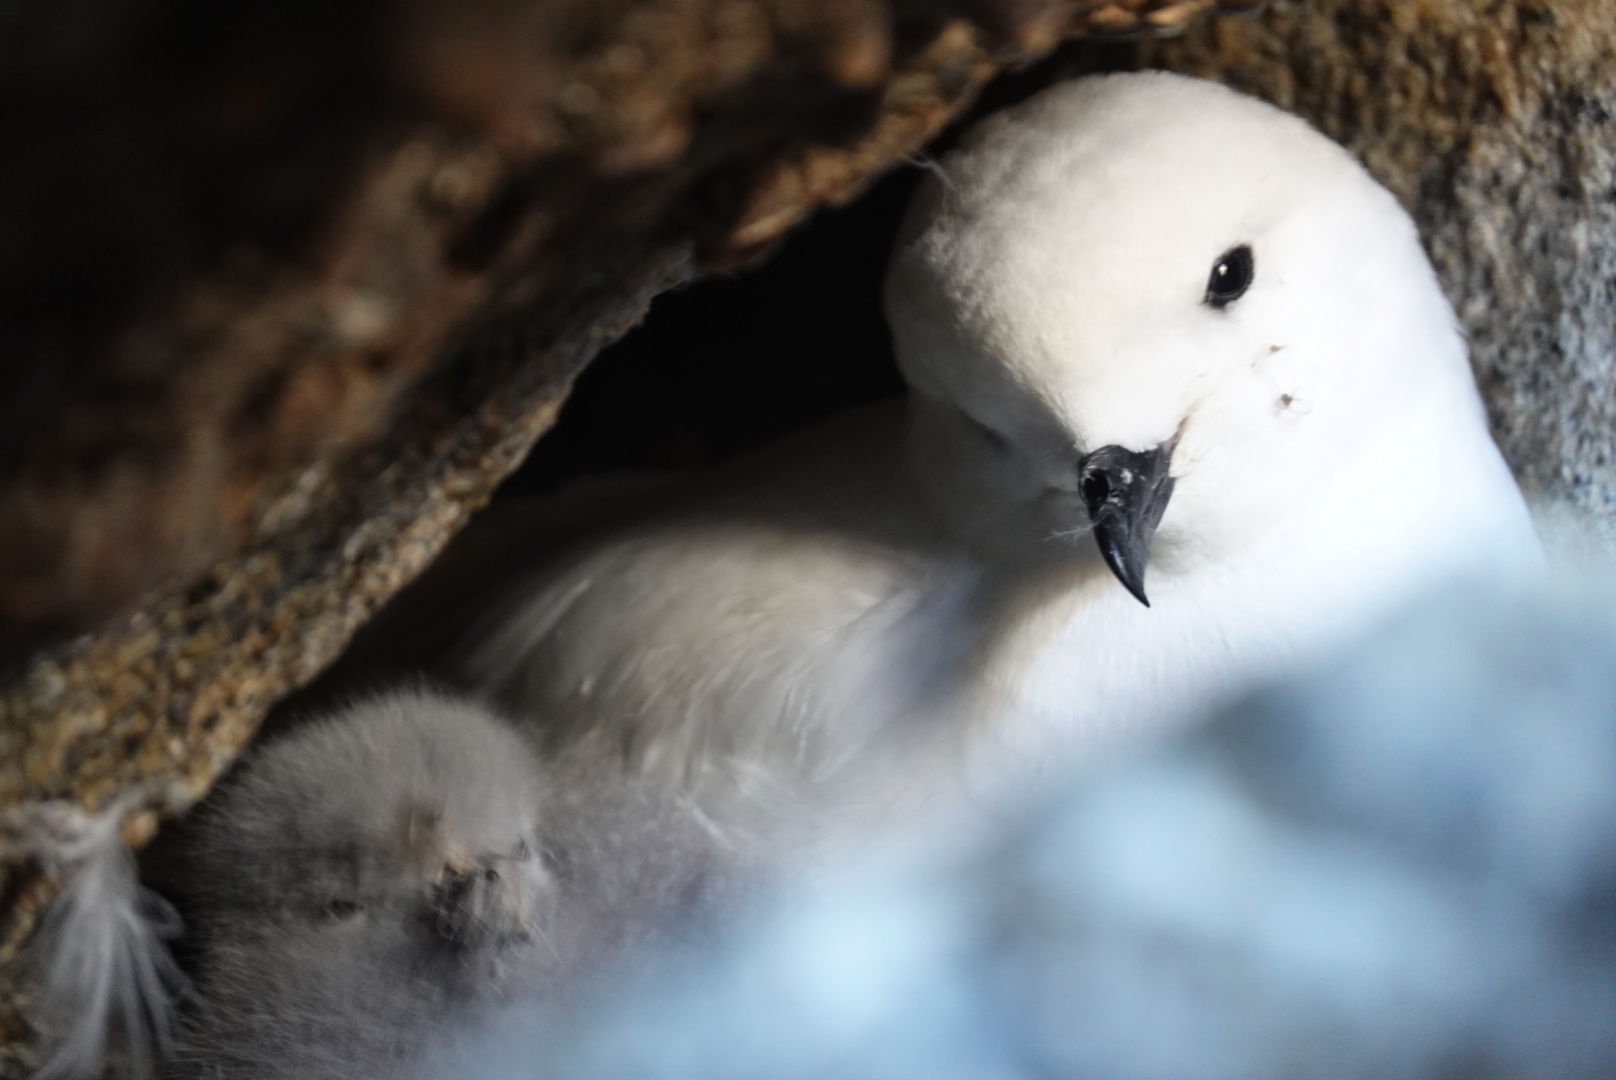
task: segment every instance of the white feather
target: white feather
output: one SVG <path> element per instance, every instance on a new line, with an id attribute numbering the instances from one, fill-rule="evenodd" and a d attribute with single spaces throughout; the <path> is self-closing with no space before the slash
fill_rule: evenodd
<path id="1" fill-rule="evenodd" d="M 117 1052 L 131 1076 L 149 1075 L 155 1056 L 166 1047 L 172 1004 L 185 983 L 165 943 L 178 932 L 178 917 L 165 902 L 140 884 L 134 857 L 120 835 L 122 804 L 92 818 L 76 808 L 56 808 L 54 838 L 41 852 L 54 865 L 63 889 L 46 913 L 33 951 L 41 970 L 41 1006 L 38 1016 L 55 1034 L 56 1048 L 34 1075 L 34 1080 L 74 1080 L 101 1075 L 111 1053 Z"/>

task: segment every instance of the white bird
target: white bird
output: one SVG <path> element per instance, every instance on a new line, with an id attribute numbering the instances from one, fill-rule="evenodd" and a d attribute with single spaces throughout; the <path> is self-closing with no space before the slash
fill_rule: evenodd
<path id="1" fill-rule="evenodd" d="M 979 125 L 919 191 L 893 253 L 885 300 L 908 399 L 833 422 L 723 471 L 627 525 L 500 583 L 497 610 L 464 646 L 462 675 L 516 713 L 544 717 L 556 745 L 590 741 L 624 750 L 648 769 L 743 778 L 778 766 L 815 775 L 860 749 L 884 723 L 957 711 L 976 720 L 1011 757 L 1165 725 L 1281 665 L 1347 638 L 1381 612 L 1459 572 L 1533 563 L 1539 550 L 1524 503 L 1490 434 L 1459 330 L 1407 215 L 1349 154 L 1292 115 L 1209 82 L 1150 72 L 1087 78 L 1054 88 Z"/>

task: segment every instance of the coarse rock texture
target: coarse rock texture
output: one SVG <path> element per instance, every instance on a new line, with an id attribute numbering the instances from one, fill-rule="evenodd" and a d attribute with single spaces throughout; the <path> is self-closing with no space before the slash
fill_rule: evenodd
<path id="1" fill-rule="evenodd" d="M 0 724 L 0 960 L 14 959 L 35 920 L 64 824 L 115 811 L 134 843 L 207 790 L 276 700 L 327 665 L 362 621 L 425 566 L 549 425 L 579 368 L 639 317 L 656 291 L 757 257 L 815 206 L 851 197 L 868 178 L 917 150 L 995 73 L 1076 35 L 1166 31 L 1213 7 L 1250 8 L 1253 0 L 371 0 L 337 5 L 324 0 L 20 0 L 0 7 L 0 276 Z M 22 1011 L 0 1009 L 0 1075 L 24 1071 L 31 1052 Z"/>
<path id="2" fill-rule="evenodd" d="M 1134 62 L 1220 79 L 1299 113 L 1357 152 L 1414 214 L 1467 335 L 1498 440 L 1530 496 L 1568 506 L 1610 546 L 1616 547 L 1616 0 L 1279 0 L 1259 18 L 1201 25 L 1182 38 L 1143 47 Z"/>

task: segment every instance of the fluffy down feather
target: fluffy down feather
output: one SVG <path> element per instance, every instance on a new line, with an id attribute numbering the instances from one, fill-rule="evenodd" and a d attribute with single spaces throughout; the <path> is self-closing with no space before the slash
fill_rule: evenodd
<path id="1" fill-rule="evenodd" d="M 52 808 L 49 843 L 41 836 L 36 846 L 54 864 L 63 888 L 47 912 L 32 951 L 40 970 L 41 999 L 39 1017 L 56 1037 L 53 1052 L 34 1075 L 36 1080 L 82 1080 L 100 1075 L 110 1056 L 128 1073 L 139 1077 L 149 1073 L 155 1056 L 168 1047 L 172 1006 L 185 983 L 168 950 L 167 940 L 179 933 L 178 919 L 166 902 L 140 884 L 134 857 L 119 833 L 125 809 L 122 803 L 93 818 L 73 808 Z"/>

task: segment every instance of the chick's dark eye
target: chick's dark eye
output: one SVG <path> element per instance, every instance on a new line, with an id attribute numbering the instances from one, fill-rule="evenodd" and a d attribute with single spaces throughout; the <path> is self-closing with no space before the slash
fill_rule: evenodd
<path id="1" fill-rule="evenodd" d="M 362 910 L 362 905 L 354 900 L 343 898 L 329 898 L 321 905 L 320 912 L 321 917 L 328 921 L 342 921 L 358 915 Z"/>
<path id="2" fill-rule="evenodd" d="M 1240 245 L 1223 254 L 1214 264 L 1208 281 L 1205 302 L 1215 308 L 1223 308 L 1241 297 L 1248 289 L 1254 279 L 1254 258 L 1251 248 L 1246 245 Z"/>

